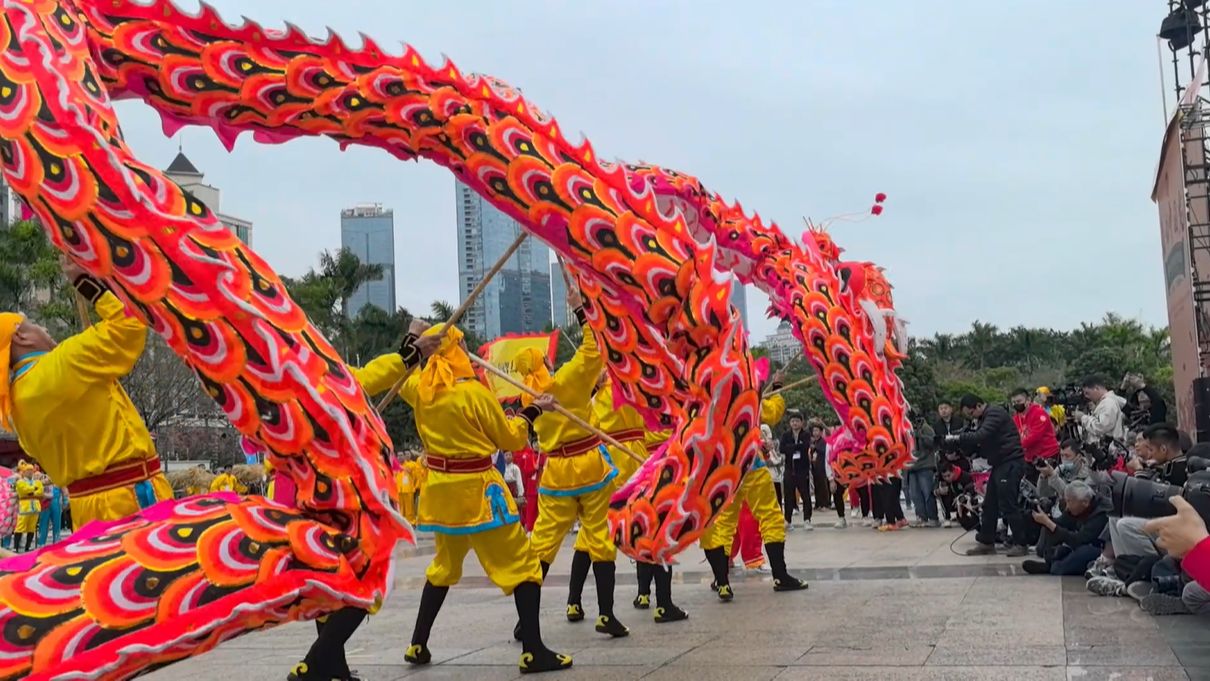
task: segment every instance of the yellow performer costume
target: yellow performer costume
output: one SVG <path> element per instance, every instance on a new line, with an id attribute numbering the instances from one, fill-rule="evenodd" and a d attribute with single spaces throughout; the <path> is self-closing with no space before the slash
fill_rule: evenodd
<path id="1" fill-rule="evenodd" d="M 630 632 L 613 616 L 616 550 L 609 532 L 607 517 L 609 502 L 618 470 L 598 437 L 559 413 L 547 413 L 537 419 L 534 426 L 546 462 L 539 483 L 539 507 L 531 538 L 535 552 L 545 565 L 552 564 L 565 537 L 578 519 L 581 524 L 572 571 L 582 570 L 589 563 L 595 573 L 599 609 L 596 630 L 614 637 L 626 636 Z M 592 330 L 587 325 L 583 309 L 578 307 L 576 313 L 582 327 L 582 340 L 574 356 L 551 377 L 542 354 L 534 349 L 523 350 L 514 361 L 514 369 L 534 392 L 551 394 L 561 406 L 585 421 L 590 421 L 592 396 L 605 365 Z M 583 620 L 583 610 L 573 589 L 569 597 L 567 616 L 570 621 Z"/>
<path id="2" fill-rule="evenodd" d="M 229 471 L 224 471 L 212 481 L 209 490 L 210 492 L 227 491 L 234 491 L 241 494 L 246 493 L 248 488 L 244 485 Z"/>
<path id="3" fill-rule="evenodd" d="M 32 474 L 33 467 L 23 462 L 19 467 L 21 474 L 15 485 L 15 489 L 18 499 L 18 519 L 14 530 L 16 534 L 34 534 L 37 530 L 38 521 L 42 508 L 42 499 L 44 492 L 43 482 L 25 475 Z"/>
<path id="4" fill-rule="evenodd" d="M 520 635 L 525 647 L 520 666 L 522 672 L 543 671 L 569 667 L 572 659 L 551 652 L 542 644 L 538 627 L 539 588 L 544 574 L 519 522 L 519 511 L 491 457 L 495 452 L 522 449 L 527 443 L 532 420 L 542 412 L 533 405 L 520 417 L 507 418 L 494 395 L 478 381 L 461 343 L 462 333 L 451 327 L 421 372 L 411 375 L 399 392 L 414 411 L 418 433 L 424 445 L 429 476 L 418 510 L 418 528 L 435 533 L 435 555 L 428 569 L 415 631 L 404 659 L 413 664 L 426 664 L 432 660 L 427 646 L 430 630 L 449 588 L 460 580 L 465 556 L 472 548 L 487 575 L 504 593 L 514 594 L 521 622 Z"/>
<path id="5" fill-rule="evenodd" d="M 735 596 L 729 583 L 730 549 L 736 533 L 740 508 L 746 502 L 757 521 L 773 575 L 775 591 L 788 591 L 805 589 L 807 584 L 790 575 L 785 567 L 784 550 L 786 535 L 784 522 L 777 501 L 772 477 L 763 458 L 759 454 L 753 466 L 744 477 L 732 501 L 707 528 L 699 542 L 716 578 L 712 585 L 721 600 L 728 601 Z M 771 426 L 776 425 L 782 418 L 786 410 L 784 399 L 779 395 L 761 400 L 761 422 Z"/>
<path id="6" fill-rule="evenodd" d="M 418 474 L 420 466 L 415 460 L 408 460 L 401 463 L 400 469 L 396 477 L 401 510 L 405 518 L 414 525 L 417 521 L 417 511 L 416 496 L 418 484 Z"/>
<path id="7" fill-rule="evenodd" d="M 148 331 L 144 324 L 128 314 L 119 299 L 90 277 L 77 277 L 75 288 L 94 304 L 100 322 L 55 346 L 42 329 L 14 314 L 0 314 L 0 366 L 12 371 L 0 371 L 0 424 L 11 424 L 24 450 L 38 462 L 51 479 L 68 490 L 74 527 L 78 529 L 92 520 L 110 521 L 124 518 L 159 501 L 173 499 L 173 490 L 164 475 L 149 432 L 119 380 L 130 372 L 143 351 Z M 24 335 L 45 337 L 43 348 L 13 358 L 10 353 Z"/>

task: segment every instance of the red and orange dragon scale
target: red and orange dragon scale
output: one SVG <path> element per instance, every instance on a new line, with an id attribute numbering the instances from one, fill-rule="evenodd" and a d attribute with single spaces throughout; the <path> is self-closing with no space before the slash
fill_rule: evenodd
<path id="1" fill-rule="evenodd" d="M 558 251 L 584 284 L 591 324 L 624 395 L 656 423 L 678 424 L 665 455 L 645 468 L 610 518 L 618 545 L 632 556 L 666 562 L 695 539 L 730 497 L 757 454 L 759 390 L 745 332 L 728 302 L 730 271 L 770 292 L 776 314 L 790 318 L 847 429 L 841 478 L 873 478 L 893 473 L 910 457 L 911 441 L 885 317 L 890 298 L 871 291 L 877 270 L 861 266 L 847 270 L 826 236 L 798 245 L 677 173 L 603 162 L 588 143 L 570 144 L 555 122 L 498 79 L 461 72 L 451 64 L 430 65 L 409 47 L 401 57 L 385 54 L 371 40 L 352 50 L 335 37 L 316 43 L 297 31 L 226 25 L 209 6 L 192 16 L 161 0 L 146 5 L 120 0 L 3 0 L 4 20 L 0 25 L 0 160 L 4 177 L 42 222 L 55 246 L 110 287 L 184 359 L 240 432 L 266 447 L 274 464 L 299 487 L 296 510 L 226 493 L 162 503 L 119 523 L 91 526 L 49 549 L 0 563 L 0 679 L 124 678 L 201 652 L 242 633 L 352 605 L 373 610 L 388 596 L 394 546 L 413 537 L 392 501 L 388 438 L 380 419 L 334 349 L 309 322 L 266 263 L 226 230 L 207 207 L 132 155 L 123 139 L 111 100 L 138 96 L 162 114 L 167 132 L 187 123 L 211 127 L 230 146 L 242 131 L 270 144 L 312 135 L 381 148 L 399 158 L 439 162 Z"/>

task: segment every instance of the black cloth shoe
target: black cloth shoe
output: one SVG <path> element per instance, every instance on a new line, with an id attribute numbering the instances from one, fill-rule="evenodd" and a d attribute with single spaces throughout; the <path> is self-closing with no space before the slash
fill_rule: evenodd
<path id="1" fill-rule="evenodd" d="M 613 616 L 605 615 L 599 615 L 594 629 L 599 633 L 607 634 L 614 638 L 619 638 L 629 636 L 629 630 Z"/>
<path id="2" fill-rule="evenodd" d="M 650 601 L 651 599 L 650 594 L 638 594 L 635 598 L 632 604 L 635 609 L 645 610 L 650 608 Z"/>
<path id="3" fill-rule="evenodd" d="M 689 619 L 689 614 L 674 604 L 666 606 L 657 607 L 655 611 L 654 620 L 657 623 L 670 623 Z"/>
<path id="4" fill-rule="evenodd" d="M 560 654 L 550 650 L 545 646 L 541 638 L 539 613 L 541 589 L 537 583 L 527 582 L 517 586 L 513 593 L 519 619 L 520 636 L 523 646 L 523 651 L 519 663 L 520 672 L 524 674 L 561 670 L 572 667 L 572 660 L 570 656 Z"/>
<path id="5" fill-rule="evenodd" d="M 425 644 L 414 643 L 405 651 L 404 660 L 410 664 L 417 665 L 427 665 L 431 663 L 432 656 L 430 651 Z"/>
<path id="6" fill-rule="evenodd" d="M 567 606 L 566 617 L 569 622 L 578 622 L 584 620 L 585 618 L 584 612 L 582 606 L 578 603 L 569 603 Z"/>
<path id="7" fill-rule="evenodd" d="M 784 552 L 785 546 L 784 542 L 773 542 L 765 544 L 766 553 L 769 558 L 771 571 L 774 578 L 774 591 L 779 592 L 804 590 L 808 588 L 808 584 L 789 574 L 785 563 Z"/>
<path id="8" fill-rule="evenodd" d="M 1044 560 L 1026 560 L 1022 562 L 1022 567 L 1027 574 L 1038 575 L 1045 575 L 1049 574 L 1049 567 Z"/>
<path id="9" fill-rule="evenodd" d="M 360 677 L 356 676 L 354 672 L 350 672 L 345 675 L 333 677 L 330 676 L 326 678 L 311 671 L 306 662 L 299 662 L 286 677 L 288 681 L 363 681 Z"/>
<path id="10" fill-rule="evenodd" d="M 536 652 L 525 652 L 520 656 L 519 667 L 520 673 L 525 674 L 558 671 L 571 668 L 573 664 L 572 657 L 554 652 L 544 648 Z"/>

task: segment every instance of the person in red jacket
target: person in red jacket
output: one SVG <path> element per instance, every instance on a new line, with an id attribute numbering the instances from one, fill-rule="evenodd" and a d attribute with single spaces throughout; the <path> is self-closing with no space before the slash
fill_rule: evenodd
<path id="1" fill-rule="evenodd" d="M 514 453 L 514 462 L 521 471 L 523 483 L 523 493 L 526 503 L 520 510 L 521 514 L 521 523 L 527 532 L 532 532 L 533 525 L 537 517 L 538 505 L 538 483 L 541 473 L 539 456 L 531 447 L 527 448 Z"/>
<path id="2" fill-rule="evenodd" d="M 1012 418 L 1019 432 L 1026 463 L 1031 465 L 1039 459 L 1052 459 L 1057 456 L 1060 448 L 1053 424 L 1046 410 L 1031 400 L 1029 391 L 1020 387 L 1011 394 L 1013 413 Z"/>

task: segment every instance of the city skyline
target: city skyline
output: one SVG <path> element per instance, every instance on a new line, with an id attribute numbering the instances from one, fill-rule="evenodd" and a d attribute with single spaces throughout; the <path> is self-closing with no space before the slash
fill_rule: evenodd
<path id="1" fill-rule="evenodd" d="M 533 237 L 524 239 L 502 269 L 491 280 L 467 312 L 462 324 L 485 341 L 508 334 L 543 331 L 552 324 L 552 314 L 550 249 L 538 239 Z M 497 209 L 463 183 L 454 180 L 457 221 L 459 303 L 464 302 L 486 273 L 510 247 L 521 233 L 520 225 L 513 219 Z"/>
<path id="2" fill-rule="evenodd" d="M 342 248 L 349 250 L 365 264 L 380 265 L 383 269 L 383 275 L 380 279 L 363 283 L 349 299 L 350 314 L 356 316 L 366 305 L 373 305 L 390 314 L 396 312 L 396 294 L 393 210 L 384 208 L 381 203 L 363 203 L 341 211 L 341 240 Z"/>

